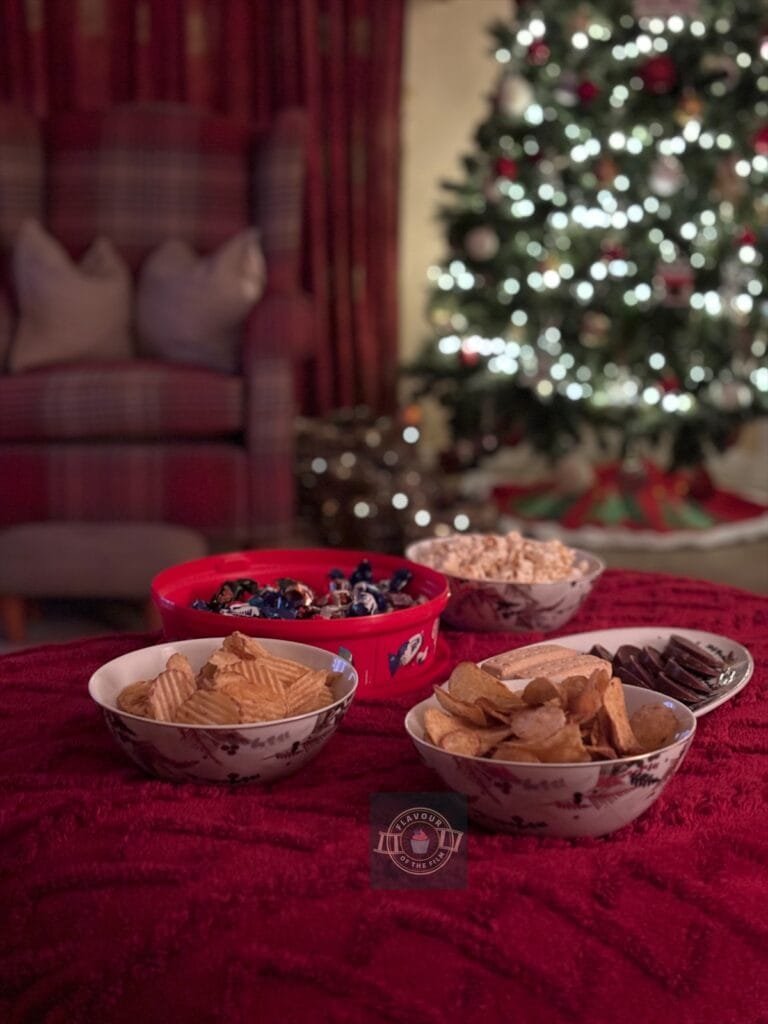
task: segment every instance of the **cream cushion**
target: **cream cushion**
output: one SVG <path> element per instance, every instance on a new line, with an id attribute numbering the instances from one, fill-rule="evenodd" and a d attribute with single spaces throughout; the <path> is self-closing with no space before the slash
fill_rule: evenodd
<path id="1" fill-rule="evenodd" d="M 168 360 L 202 365 L 215 370 L 234 372 L 239 368 L 239 353 L 242 324 L 263 292 L 266 279 L 266 267 L 257 232 L 249 228 L 232 237 L 213 253 L 200 257 L 186 243 L 179 240 L 169 240 L 157 248 L 146 260 L 139 275 L 136 312 L 139 349 L 142 354 Z"/>
<path id="2" fill-rule="evenodd" d="M 20 227 L 13 251 L 13 268 L 19 311 L 19 318 L 9 357 L 9 371 L 16 372 L 52 364 L 85 360 L 110 361 L 131 358 L 131 279 L 127 265 L 107 239 L 97 238 L 77 265 L 62 247 L 36 220 L 27 220 Z"/>

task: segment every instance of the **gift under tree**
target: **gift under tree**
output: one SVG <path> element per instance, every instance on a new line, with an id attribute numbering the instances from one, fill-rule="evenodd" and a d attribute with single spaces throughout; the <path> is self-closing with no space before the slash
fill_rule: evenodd
<path id="1" fill-rule="evenodd" d="M 474 152 L 464 157 L 464 180 L 445 184 L 451 198 L 442 209 L 448 249 L 443 265 L 431 267 L 430 317 L 436 331 L 408 372 L 417 379 L 417 395 L 435 395 L 448 409 L 456 463 L 466 465 L 522 438 L 559 465 L 573 465 L 573 453 L 589 451 L 591 462 L 616 460 L 616 486 L 654 474 L 677 484 L 679 470 L 691 481 L 710 453 L 726 449 L 744 422 L 768 411 L 768 274 L 768 9 L 752 0 L 709 0 L 673 5 L 653 0 L 601 0 L 600 4 L 520 3 L 516 22 L 491 28 L 492 50 L 500 67 L 486 117 L 476 130 Z M 596 484 L 592 470 L 569 489 L 583 491 Z"/>

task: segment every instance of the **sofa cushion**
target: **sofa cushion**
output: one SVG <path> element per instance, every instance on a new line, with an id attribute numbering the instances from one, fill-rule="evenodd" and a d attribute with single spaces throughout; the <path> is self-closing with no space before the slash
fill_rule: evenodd
<path id="1" fill-rule="evenodd" d="M 232 435 L 243 429 L 243 386 L 240 378 L 201 369 L 137 360 L 129 363 L 86 364 L 35 370 L 25 374 L 0 376 L 0 441 L 90 439 L 194 438 Z"/>
<path id="2" fill-rule="evenodd" d="M 71 259 L 62 246 L 32 218 L 21 226 L 13 254 L 13 270 L 19 309 L 19 320 L 9 356 L 9 371 L 17 372 L 49 364 L 59 364 L 85 359 L 113 360 L 129 358 L 132 349 L 130 331 L 132 287 L 128 268 L 108 240 L 101 238 L 93 242 L 78 266 Z"/>
<path id="3" fill-rule="evenodd" d="M 175 361 L 201 365 L 226 372 L 238 370 L 243 321 L 264 291 L 266 268 L 255 229 L 246 229 L 231 238 L 214 252 L 199 258 L 186 243 L 179 240 L 168 240 L 154 251 L 143 264 L 138 281 L 136 314 L 139 348 L 142 354 Z"/>

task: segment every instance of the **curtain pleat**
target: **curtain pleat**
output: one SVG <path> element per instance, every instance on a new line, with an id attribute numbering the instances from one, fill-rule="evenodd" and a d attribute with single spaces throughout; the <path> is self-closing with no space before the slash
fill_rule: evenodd
<path id="1" fill-rule="evenodd" d="M 180 101 L 264 124 L 280 107 L 298 105 L 308 112 L 307 205 L 305 284 L 315 303 L 317 343 L 301 387 L 304 412 L 323 413 L 342 405 L 365 404 L 380 412 L 394 407 L 397 357 L 397 233 L 400 84 L 404 0 L 5 0 L 0 6 L 0 100 L 21 105 L 41 116 L 60 111 L 96 110 L 127 101 Z"/>

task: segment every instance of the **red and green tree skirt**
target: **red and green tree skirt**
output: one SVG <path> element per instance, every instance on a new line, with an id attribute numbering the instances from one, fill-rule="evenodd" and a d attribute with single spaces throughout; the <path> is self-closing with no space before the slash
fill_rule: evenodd
<path id="1" fill-rule="evenodd" d="M 618 463 L 597 469 L 594 483 L 581 493 L 564 493 L 562 488 L 550 481 L 526 487 L 510 485 L 497 486 L 493 494 L 500 512 L 525 522 L 555 521 L 564 529 L 574 530 L 587 526 L 633 530 L 651 530 L 664 533 L 682 530 L 706 530 L 724 524 L 744 522 L 767 516 L 768 507 L 716 488 L 704 469 L 663 471 L 649 461 L 644 461 L 633 468 Z"/>

